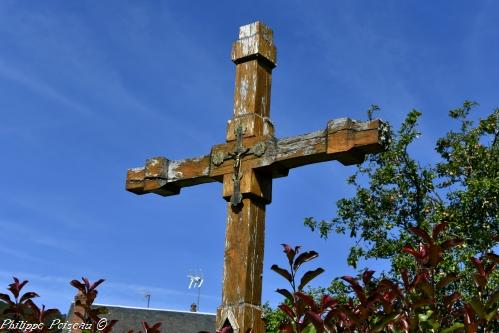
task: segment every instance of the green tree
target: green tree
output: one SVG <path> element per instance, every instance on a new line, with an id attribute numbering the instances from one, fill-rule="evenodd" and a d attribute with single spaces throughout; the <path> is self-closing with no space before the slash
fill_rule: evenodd
<path id="1" fill-rule="evenodd" d="M 391 274 L 400 277 L 401 268 L 415 266 L 408 254 L 401 251 L 406 243 L 418 244 L 416 238 L 408 229 L 415 226 L 429 231 L 440 222 L 449 222 L 449 227 L 442 237 L 449 239 L 454 238 L 464 239 L 465 243 L 446 254 L 445 269 L 449 272 L 456 271 L 464 265 L 465 272 L 459 288 L 464 295 L 473 294 L 472 265 L 469 258 L 473 256 L 485 256 L 497 245 L 499 230 L 498 218 L 499 204 L 499 109 L 494 110 L 489 116 L 476 122 L 470 121 L 470 113 L 477 103 L 466 101 L 462 106 L 449 112 L 450 118 L 459 123 L 459 129 L 446 134 L 436 142 L 435 148 L 440 160 L 434 164 L 420 162 L 411 154 L 410 146 L 420 135 L 417 124 L 421 113 L 415 110 L 410 111 L 398 131 L 391 130 L 392 140 L 387 151 L 377 155 L 371 155 L 347 181 L 356 188 L 356 194 L 351 198 L 343 198 L 337 202 L 337 215 L 329 221 L 306 218 L 305 223 L 312 231 L 317 230 L 324 239 L 332 232 L 347 234 L 358 241 L 351 247 L 347 262 L 356 268 L 360 258 L 381 258 L 390 260 L 392 267 Z M 367 114 L 371 115 L 380 108 L 373 106 Z M 498 275 L 496 271 L 492 280 L 498 282 Z"/>
<path id="2" fill-rule="evenodd" d="M 279 332 L 279 327 L 284 323 L 288 322 L 285 314 L 278 308 L 274 309 L 270 306 L 269 301 L 262 305 L 263 310 L 263 314 L 265 323 L 266 332 L 271 333 L 275 333 Z"/>

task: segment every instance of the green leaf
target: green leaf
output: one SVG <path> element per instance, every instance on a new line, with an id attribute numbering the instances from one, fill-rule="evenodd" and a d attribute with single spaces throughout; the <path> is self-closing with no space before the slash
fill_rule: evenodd
<path id="1" fill-rule="evenodd" d="M 418 314 L 419 320 L 422 322 L 427 322 L 432 314 L 433 314 L 433 311 L 431 310 L 429 310 L 425 313 L 427 314 Z"/>
<path id="2" fill-rule="evenodd" d="M 428 296 L 428 298 L 433 298 L 434 296 L 434 292 L 432 286 L 425 280 L 421 280 L 421 282 L 415 287 L 418 289 L 423 291 L 426 296 Z"/>
<path id="3" fill-rule="evenodd" d="M 310 324 L 304 328 L 301 332 L 304 333 L 315 333 L 317 332 L 315 328 L 312 324 Z"/>
<path id="4" fill-rule="evenodd" d="M 470 301 L 469 302 L 469 303 L 475 312 L 476 313 L 478 314 L 480 318 L 485 319 L 486 319 L 487 315 L 487 314 L 483 305 L 479 299 L 475 298 Z"/>
<path id="5" fill-rule="evenodd" d="M 312 217 L 306 217 L 304 220 L 304 225 L 308 227 L 313 232 L 314 232 L 317 225 L 317 224 L 316 220 Z"/>
<path id="6" fill-rule="evenodd" d="M 384 313 L 382 315 L 381 313 L 382 319 L 382 320 L 376 324 L 373 328 L 374 332 L 380 332 L 391 322 L 396 320 L 400 315 L 400 314 L 394 312 L 388 315 Z"/>
<path id="7" fill-rule="evenodd" d="M 495 305 L 499 300 L 499 290 L 496 290 L 489 298 L 486 304 L 486 308 L 489 309 Z"/>
<path id="8" fill-rule="evenodd" d="M 442 330 L 441 329 L 441 333 L 445 333 L 454 332 L 456 330 L 460 329 L 464 327 L 464 324 L 462 323 L 456 322 L 451 326 Z"/>
<path id="9" fill-rule="evenodd" d="M 495 309 L 494 310 L 488 313 L 485 317 L 486 321 L 488 322 L 492 320 L 493 319 L 495 319 L 498 311 L 499 310 Z"/>

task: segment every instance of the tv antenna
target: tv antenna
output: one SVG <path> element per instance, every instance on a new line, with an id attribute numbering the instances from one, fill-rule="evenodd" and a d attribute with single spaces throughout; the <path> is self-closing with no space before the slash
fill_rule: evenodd
<path id="1" fill-rule="evenodd" d="M 144 296 L 147 300 L 147 308 L 151 307 L 150 306 L 150 302 L 151 294 L 149 292 L 145 292 Z"/>
<path id="2" fill-rule="evenodd" d="M 200 295 L 200 293 L 201 287 L 204 281 L 203 275 L 201 270 L 199 269 L 197 270 L 191 270 L 187 276 L 190 280 L 189 286 L 188 289 L 198 289 L 197 301 L 196 306 L 197 311 L 199 311 Z"/>

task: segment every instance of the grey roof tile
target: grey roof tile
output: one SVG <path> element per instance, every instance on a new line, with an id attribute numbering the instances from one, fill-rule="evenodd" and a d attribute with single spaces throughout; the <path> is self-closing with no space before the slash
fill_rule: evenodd
<path id="1" fill-rule="evenodd" d="M 141 322 L 145 321 L 151 325 L 157 322 L 161 322 L 161 333 L 197 333 L 201 331 L 215 332 L 215 314 L 211 313 L 193 312 L 144 308 L 139 308 L 111 305 L 95 304 L 95 306 L 105 306 L 108 310 L 108 314 L 100 316 L 109 320 L 118 320 L 118 322 L 113 328 L 113 333 L 129 332 L 128 330 L 140 331 L 144 332 Z M 71 318 L 73 308 L 72 304 L 67 318 Z"/>

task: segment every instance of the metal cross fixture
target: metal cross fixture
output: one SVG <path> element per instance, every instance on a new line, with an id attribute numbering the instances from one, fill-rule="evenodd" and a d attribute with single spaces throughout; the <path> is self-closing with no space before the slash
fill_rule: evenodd
<path id="1" fill-rule="evenodd" d="M 242 201 L 242 195 L 240 189 L 240 185 L 242 177 L 241 168 L 242 159 L 247 155 L 253 154 L 257 157 L 261 157 L 266 151 L 266 143 L 262 140 L 250 148 L 246 148 L 243 144 L 243 138 L 244 130 L 243 126 L 239 125 L 234 129 L 234 134 L 236 138 L 236 146 L 234 150 L 224 154 L 224 152 L 220 151 L 212 155 L 212 163 L 216 166 L 220 166 L 225 161 L 230 159 L 234 160 L 233 174 L 232 179 L 234 184 L 233 187 L 233 192 L 230 198 L 230 202 L 235 209 Z"/>
<path id="2" fill-rule="evenodd" d="M 235 130 L 236 140 L 236 149 L 228 154 L 234 160 L 233 183 L 234 181 L 233 192 L 230 201 L 233 207 L 238 206 L 242 201 L 242 196 L 240 190 L 240 182 L 242 178 L 241 167 L 242 158 L 251 150 L 243 146 L 242 137 L 244 130 L 240 124 Z"/>
<path id="3" fill-rule="evenodd" d="M 213 146 L 210 153 L 200 157 L 174 161 L 161 157 L 147 159 L 145 166 L 128 170 L 126 189 L 136 194 L 154 193 L 165 196 L 178 194 L 181 188 L 209 182 L 223 182 L 223 197 L 227 202 L 226 239 L 225 245 L 222 302 L 217 311 L 216 331 L 229 324 L 234 333 L 265 333 L 264 324 L 262 320 L 261 299 L 264 245 L 265 208 L 271 201 L 273 178 L 287 176 L 290 169 L 313 163 L 336 160 L 345 165 L 350 165 L 362 162 L 366 154 L 384 151 L 389 139 L 387 128 L 381 120 L 357 121 L 347 118 L 342 118 L 330 121 L 319 131 L 282 139 L 274 138 L 274 126 L 270 120 L 270 96 L 272 71 L 276 63 L 276 49 L 273 42 L 273 31 L 259 21 L 240 28 L 239 39 L 233 44 L 231 57 L 236 66 L 236 77 L 233 116 L 229 121 L 225 143 Z"/>

